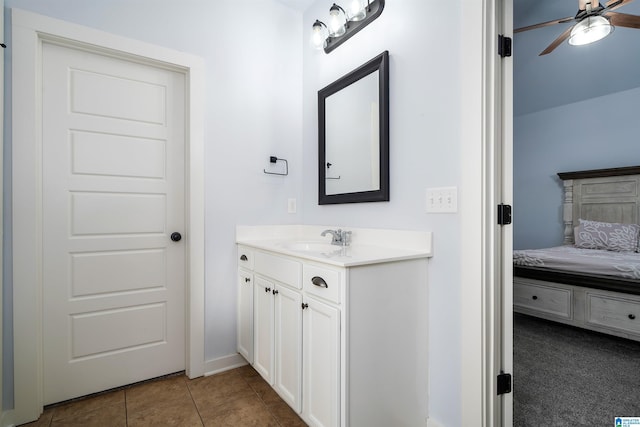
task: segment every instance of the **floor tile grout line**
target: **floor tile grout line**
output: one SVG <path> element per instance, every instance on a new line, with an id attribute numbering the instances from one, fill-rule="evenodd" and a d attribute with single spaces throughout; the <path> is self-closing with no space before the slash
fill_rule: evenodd
<path id="1" fill-rule="evenodd" d="M 185 383 L 190 397 L 195 408 L 202 425 L 204 427 L 205 424 L 197 404 L 195 400 L 191 391 L 191 389 L 189 386 L 189 380 L 185 379 Z"/>
<path id="2" fill-rule="evenodd" d="M 279 427 L 284 427 L 280 421 L 279 417 L 277 417 L 266 403 L 262 396 L 254 389 L 253 388 L 249 382 L 248 378 L 251 378 L 247 376 L 243 377 L 245 381 L 258 397 L 261 401 L 263 405 L 276 422 L 277 423 Z"/>

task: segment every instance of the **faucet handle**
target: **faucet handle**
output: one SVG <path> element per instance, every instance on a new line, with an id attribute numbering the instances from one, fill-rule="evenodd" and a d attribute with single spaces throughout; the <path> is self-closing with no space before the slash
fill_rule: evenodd
<path id="1" fill-rule="evenodd" d="M 351 241 L 352 232 L 350 231 L 340 231 L 342 243 L 344 247 L 350 245 Z"/>

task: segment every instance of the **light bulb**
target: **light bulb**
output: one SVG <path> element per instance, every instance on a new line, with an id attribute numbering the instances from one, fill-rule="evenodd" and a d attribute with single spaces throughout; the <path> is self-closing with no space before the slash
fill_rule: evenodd
<path id="1" fill-rule="evenodd" d="M 330 10 L 330 17 L 329 24 L 330 34 L 332 37 L 336 37 L 344 35 L 346 31 L 346 18 L 343 9 L 339 6 L 334 3 Z"/>
<path id="2" fill-rule="evenodd" d="M 366 8 L 363 0 L 352 0 L 350 4 L 349 9 L 350 19 L 353 21 L 360 21 L 366 17 Z"/>
<path id="3" fill-rule="evenodd" d="M 312 27 L 311 43 L 314 48 L 319 49 L 323 49 L 326 39 L 326 32 L 325 30 L 326 26 L 320 21 L 316 20 Z"/>

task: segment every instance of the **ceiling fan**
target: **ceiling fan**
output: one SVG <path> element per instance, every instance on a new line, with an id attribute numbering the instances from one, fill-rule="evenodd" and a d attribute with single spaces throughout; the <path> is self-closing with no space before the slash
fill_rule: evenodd
<path id="1" fill-rule="evenodd" d="M 601 39 L 605 37 L 613 31 L 614 26 L 640 29 L 640 16 L 615 12 L 612 11 L 628 4 L 635 0 L 610 0 L 603 7 L 598 0 L 578 0 L 579 6 L 579 10 L 575 16 L 550 21 L 515 29 L 514 33 L 522 32 L 557 24 L 575 22 L 575 24 L 569 27 L 544 50 L 538 55 L 542 56 L 550 53 L 558 47 L 563 42 L 568 39 L 570 44 L 575 45 L 587 44 Z"/>

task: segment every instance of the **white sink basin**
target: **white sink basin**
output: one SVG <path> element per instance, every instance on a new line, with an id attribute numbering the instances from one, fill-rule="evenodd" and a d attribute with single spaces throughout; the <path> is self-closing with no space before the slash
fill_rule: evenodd
<path id="1" fill-rule="evenodd" d="M 329 243 L 313 241 L 293 241 L 281 243 L 281 246 L 285 249 L 293 251 L 305 252 L 320 253 L 329 253 L 342 250 L 342 246 L 333 245 Z"/>

